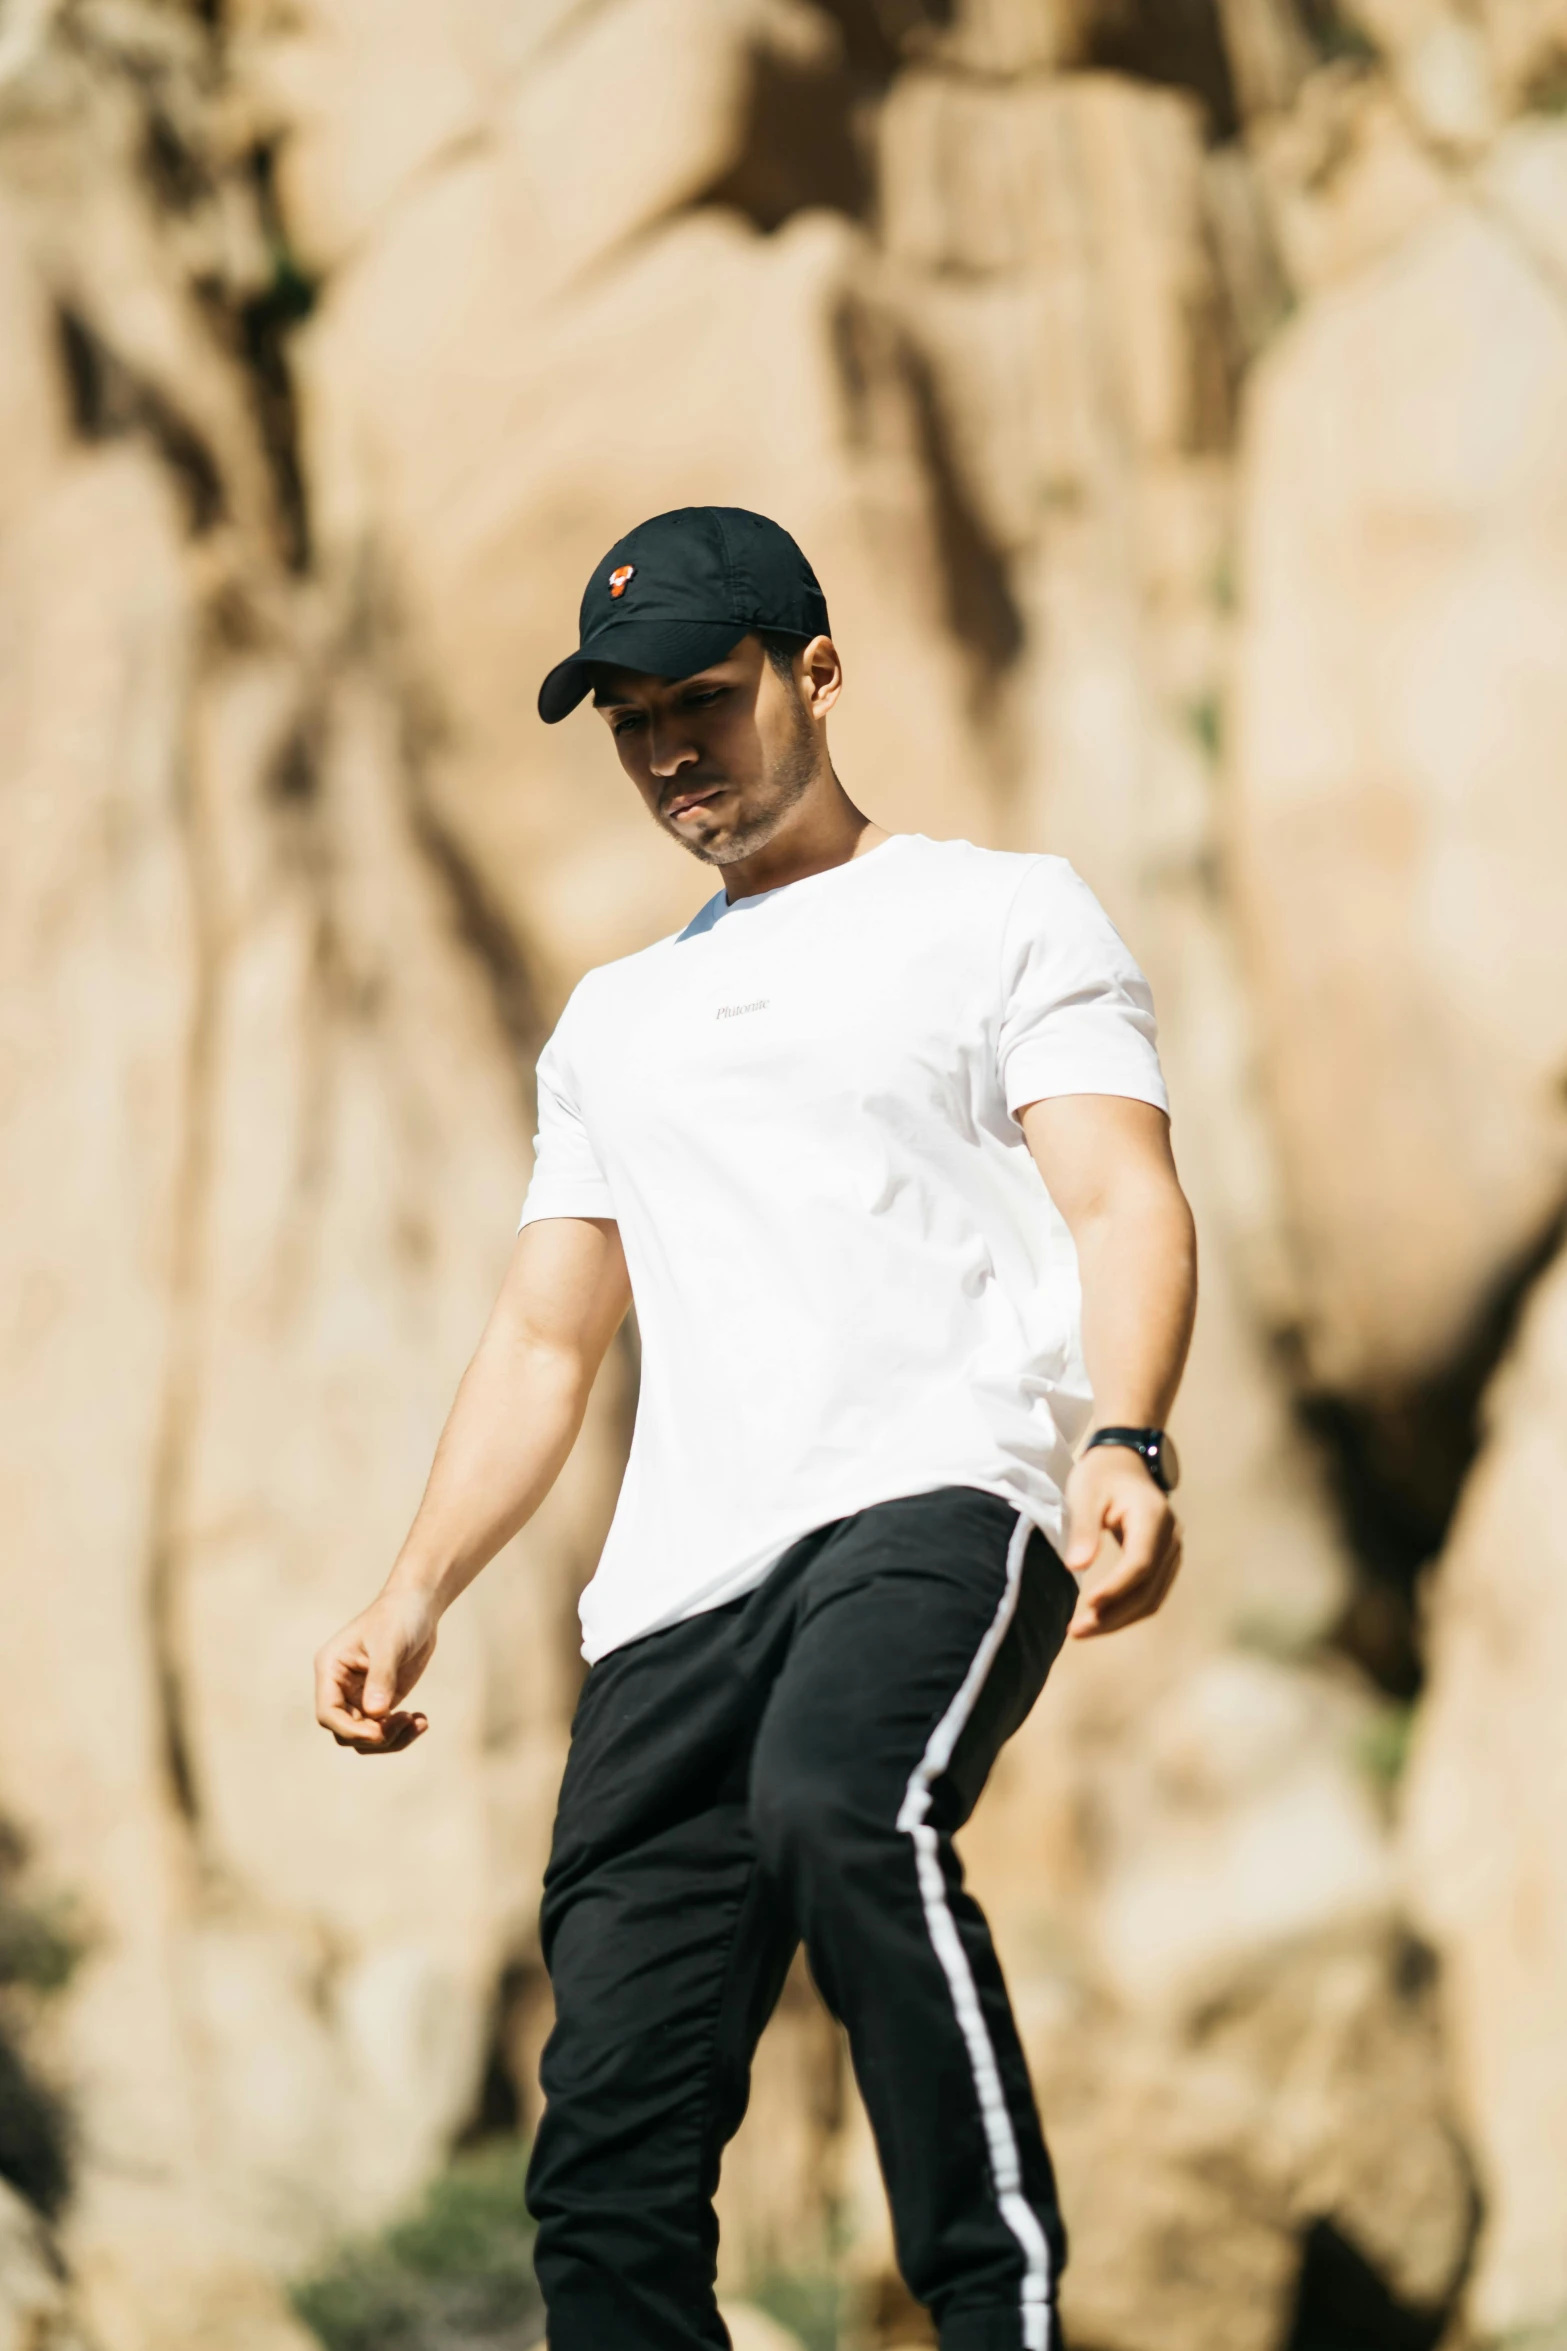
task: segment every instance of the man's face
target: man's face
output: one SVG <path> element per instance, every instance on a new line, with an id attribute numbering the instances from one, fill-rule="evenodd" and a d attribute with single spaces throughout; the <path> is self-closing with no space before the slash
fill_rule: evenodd
<path id="1" fill-rule="evenodd" d="M 792 676 L 779 676 L 755 635 L 745 637 L 727 658 L 683 680 L 670 681 L 605 666 L 596 667 L 594 705 L 610 728 L 621 763 L 660 825 L 694 855 L 722 867 L 763 848 L 825 765 L 825 746 L 802 690 L 799 661 Z"/>

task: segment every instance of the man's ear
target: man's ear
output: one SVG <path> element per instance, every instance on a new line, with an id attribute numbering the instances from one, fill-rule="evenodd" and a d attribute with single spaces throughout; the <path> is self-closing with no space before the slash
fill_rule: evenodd
<path id="1" fill-rule="evenodd" d="M 827 634 L 817 634 L 805 647 L 801 656 L 801 684 L 811 716 L 818 719 L 825 718 L 838 699 L 843 686 L 843 672 L 841 660 L 833 640 Z"/>

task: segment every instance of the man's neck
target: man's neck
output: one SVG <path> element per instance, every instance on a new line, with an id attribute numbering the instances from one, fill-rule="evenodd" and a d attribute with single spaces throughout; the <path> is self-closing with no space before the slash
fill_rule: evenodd
<path id="1" fill-rule="evenodd" d="M 830 794 L 808 795 L 777 833 L 751 855 L 723 869 L 724 889 L 729 902 L 783 887 L 862 856 L 888 838 L 887 830 L 875 824 L 853 805 L 834 775 Z"/>

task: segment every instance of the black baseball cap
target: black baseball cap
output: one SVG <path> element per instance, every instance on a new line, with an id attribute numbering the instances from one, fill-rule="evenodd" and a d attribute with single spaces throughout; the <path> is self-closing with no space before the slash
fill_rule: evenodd
<path id="1" fill-rule="evenodd" d="M 590 664 L 600 662 L 663 678 L 683 678 L 726 656 L 745 635 L 755 630 L 808 640 L 829 630 L 826 602 L 814 574 L 793 537 L 770 519 L 742 508 L 706 506 L 677 509 L 645 521 L 616 543 L 596 566 L 581 601 L 578 650 L 551 670 L 538 693 L 538 710 L 545 723 L 556 723 L 572 711 L 591 688 Z"/>

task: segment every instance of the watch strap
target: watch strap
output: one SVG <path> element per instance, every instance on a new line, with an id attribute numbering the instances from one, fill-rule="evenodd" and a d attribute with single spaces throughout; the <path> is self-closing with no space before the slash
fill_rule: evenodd
<path id="1" fill-rule="evenodd" d="M 1167 1494 L 1173 1489 L 1174 1479 L 1169 1475 L 1165 1456 L 1169 1449 L 1166 1430 L 1158 1427 L 1118 1427 L 1107 1426 L 1096 1430 L 1088 1441 L 1085 1452 L 1100 1447 L 1118 1447 L 1136 1452 L 1161 1490 Z"/>

